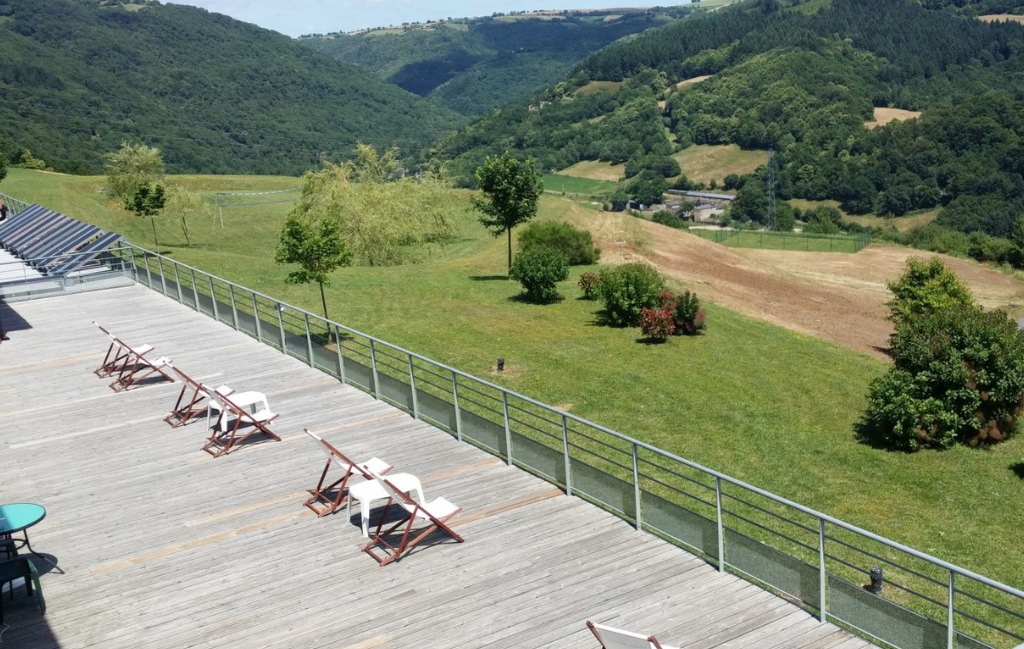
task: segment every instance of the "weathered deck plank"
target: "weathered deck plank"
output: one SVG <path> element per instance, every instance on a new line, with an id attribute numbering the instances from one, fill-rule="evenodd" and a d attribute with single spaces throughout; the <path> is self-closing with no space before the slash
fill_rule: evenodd
<path id="1" fill-rule="evenodd" d="M 297 647 L 446 649 L 453 646 L 507 648 L 594 647 L 585 619 L 655 634 L 665 642 L 695 649 L 857 649 L 871 646 L 753 585 L 713 567 L 583 501 L 556 493 L 553 487 L 258 342 L 139 286 L 12 305 L 31 327 L 13 332 L 0 348 L 0 435 L 3 501 L 41 502 L 49 516 L 30 531 L 35 549 L 56 557 L 65 574 L 49 571 L 42 579 L 50 611 L 43 618 L 21 594 L 9 612 L 5 641 L 20 647 L 203 648 Z M 322 469 L 320 452 L 300 432 L 308 426 L 357 458 L 375 455 L 421 478 L 428 497 L 442 494 L 465 510 L 454 523 L 466 544 L 441 539 L 382 569 L 363 552 L 358 523 L 341 513 L 319 520 L 300 504 Z M 274 426 L 284 441 L 253 443 L 215 460 L 202 451 L 205 418 L 175 430 L 162 422 L 181 386 L 156 382 L 116 395 L 92 374 L 107 347 L 90 320 L 98 320 L 131 344 L 151 344 L 198 380 L 265 392 L 280 418 Z"/>

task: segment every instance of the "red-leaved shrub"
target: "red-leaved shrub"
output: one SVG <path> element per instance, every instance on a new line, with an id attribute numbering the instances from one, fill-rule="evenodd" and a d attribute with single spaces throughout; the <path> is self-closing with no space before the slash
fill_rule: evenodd
<path id="1" fill-rule="evenodd" d="M 639 322 L 642 333 L 652 341 L 662 343 L 671 335 L 675 332 L 674 314 L 673 311 L 663 308 L 657 309 L 643 308 L 640 315 Z"/>

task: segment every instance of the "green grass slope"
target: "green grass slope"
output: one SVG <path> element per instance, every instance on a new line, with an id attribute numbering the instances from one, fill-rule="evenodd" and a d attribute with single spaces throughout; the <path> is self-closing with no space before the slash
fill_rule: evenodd
<path id="1" fill-rule="evenodd" d="M 380 80 L 351 65 L 340 63 L 277 33 L 185 5 L 107 6 L 73 0 L 6 0 L 0 6 L 0 149 L 9 154 L 24 146 L 59 171 L 99 171 L 101 154 L 116 149 L 124 139 L 139 139 L 160 148 L 171 171 L 219 173 L 299 173 L 316 163 L 321 152 L 333 158 L 348 156 L 357 141 L 414 150 L 461 123 L 459 116 Z"/>
<path id="2" fill-rule="evenodd" d="M 852 429 L 864 409 L 868 383 L 886 369 L 881 361 L 708 304 L 709 328 L 702 337 L 672 339 L 667 345 L 638 345 L 639 331 L 597 325 L 597 303 L 579 300 L 578 267 L 559 288 L 567 299 L 547 307 L 516 302 L 519 285 L 505 280 L 504 241 L 492 237 L 468 215 L 460 225 L 458 240 L 421 264 L 386 268 L 351 268 L 338 271 L 326 297 L 333 317 L 344 323 L 593 420 L 792 499 L 1019 587 L 1024 555 L 1014 552 L 1023 523 L 1024 481 L 1012 470 L 1024 457 L 1024 435 L 989 450 L 963 449 L 907 455 L 876 450 L 855 441 Z M 172 257 L 314 311 L 320 310 L 317 287 L 285 285 L 287 269 L 274 263 L 272 253 L 287 204 L 254 209 L 225 209 L 225 228 L 212 220 L 191 224 L 198 245 L 187 249 L 175 223 L 160 222 L 162 249 Z M 0 187 L 5 193 L 60 209 L 101 226 L 125 232 L 132 241 L 152 246 L 147 222 L 111 211 L 97 190 L 103 179 L 45 174 L 15 169 Z M 233 189 L 280 189 L 295 182 L 289 178 L 174 177 L 205 192 Z M 538 219 L 562 219 L 580 209 L 569 201 L 545 196 Z M 507 358 L 507 372 L 498 376 L 491 370 L 498 356 Z"/>

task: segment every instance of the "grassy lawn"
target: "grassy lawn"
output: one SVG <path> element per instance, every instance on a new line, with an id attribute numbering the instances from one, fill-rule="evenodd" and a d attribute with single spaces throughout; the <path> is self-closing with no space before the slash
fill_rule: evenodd
<path id="1" fill-rule="evenodd" d="M 616 186 L 615 182 L 582 178 L 561 174 L 547 174 L 542 177 L 545 190 L 552 192 L 563 192 L 572 194 L 597 195 L 610 193 Z"/>
<path id="2" fill-rule="evenodd" d="M 607 162 L 595 161 L 581 161 L 559 172 L 558 175 L 574 177 L 593 180 L 610 182 L 614 183 L 620 181 L 624 175 L 624 165 L 615 165 Z"/>
<path id="3" fill-rule="evenodd" d="M 916 226 L 932 222 L 938 215 L 941 210 L 940 208 L 916 212 L 900 217 L 882 217 L 874 215 L 852 215 L 844 211 L 840 206 L 839 201 L 830 200 L 815 201 L 795 198 L 787 201 L 791 205 L 804 211 L 814 209 L 821 206 L 833 207 L 839 211 L 845 220 L 869 227 L 877 226 L 884 227 L 891 225 L 901 232 L 906 231 Z"/>
<path id="4" fill-rule="evenodd" d="M 813 252 L 857 252 L 856 241 L 857 237 L 838 235 L 831 236 L 823 235 L 805 235 L 798 233 L 708 230 L 693 228 L 688 230 L 692 234 L 730 247 Z"/>
<path id="5" fill-rule="evenodd" d="M 737 145 L 693 145 L 672 156 L 679 162 L 682 173 L 692 181 L 707 183 L 714 180 L 721 184 L 726 176 L 732 174 L 744 175 L 752 172 L 759 166 L 767 163 L 768 153 L 763 151 L 743 150 Z"/>
<path id="6" fill-rule="evenodd" d="M 948 452 L 888 453 L 857 443 L 851 430 L 863 411 L 869 381 L 884 372 L 887 365 L 870 357 L 707 304 L 709 328 L 704 336 L 673 339 L 665 345 L 638 344 L 639 331 L 598 325 L 596 303 L 581 300 L 575 282 L 584 268 L 575 268 L 561 288 L 565 300 L 545 307 L 515 301 L 520 286 L 506 280 L 504 240 L 490 237 L 471 216 L 464 216 L 458 239 L 420 264 L 386 268 L 354 268 L 339 270 L 327 296 L 333 319 L 562 408 L 926 552 L 1019 587 L 1024 569 L 1024 553 L 1015 551 L 1023 524 L 1024 481 L 1011 468 L 1024 460 L 1024 435 L 990 450 L 955 449 Z M 317 287 L 284 285 L 286 269 L 274 263 L 272 253 L 287 204 L 254 209 L 225 210 L 225 228 L 212 221 L 192 224 L 199 245 L 186 249 L 174 224 L 161 223 L 165 254 L 266 293 L 319 312 Z M 96 192 L 103 180 L 12 170 L 1 190 L 29 202 L 37 202 L 122 233 L 141 245 L 151 245 L 148 223 L 107 209 L 105 196 Z M 237 179 L 184 176 L 183 181 L 206 190 L 248 188 L 280 189 L 296 182 L 290 178 Z M 572 209 L 571 201 L 544 196 L 539 219 L 558 219 Z M 507 371 L 499 377 L 491 371 L 498 356 L 507 358 Z"/>

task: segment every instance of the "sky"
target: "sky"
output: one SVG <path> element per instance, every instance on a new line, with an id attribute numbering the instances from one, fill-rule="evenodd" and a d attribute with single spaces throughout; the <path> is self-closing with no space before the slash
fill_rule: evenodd
<path id="1" fill-rule="evenodd" d="M 279 0 L 169 0 L 178 4 L 189 4 L 293 36 L 312 33 L 336 32 L 454 17 L 486 16 L 499 12 L 545 9 L 596 9 L 626 6 L 643 6 L 659 4 L 655 2 L 616 0 L 459 0 L 287 0 L 283 2 Z M 668 4 L 681 4 L 682 0 Z"/>

